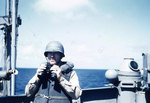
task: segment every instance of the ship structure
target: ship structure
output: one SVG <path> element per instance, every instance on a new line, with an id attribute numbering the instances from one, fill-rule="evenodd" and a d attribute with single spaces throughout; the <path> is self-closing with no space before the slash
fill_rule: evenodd
<path id="1" fill-rule="evenodd" d="M 107 70 L 105 74 L 106 78 L 110 83 L 107 87 L 99 88 L 87 89 L 83 89 L 83 92 L 81 97 L 80 100 L 81 103 L 150 103 L 150 98 L 149 100 L 150 94 L 150 54 L 146 53 L 142 53 L 143 59 L 143 67 L 139 69 L 137 62 L 132 58 L 124 58 L 124 62 L 122 63 L 122 67 L 121 67 L 117 70 Z M 15 95 L 15 75 L 17 75 L 16 65 L 17 43 L 18 32 L 18 28 L 21 24 L 21 20 L 19 16 L 18 15 L 18 0 L 5 0 L 6 6 L 6 10 L 5 15 L 1 16 L 0 17 L 0 30 L 4 32 L 3 35 L 3 66 L 1 71 L 0 72 L 0 87 L 1 91 L 0 96 L 0 103 L 31 103 L 35 97 L 31 98 L 27 97 L 24 95 Z"/>
<path id="2" fill-rule="evenodd" d="M 21 26 L 21 20 L 19 16 L 18 15 L 18 0 L 5 0 L 5 3 L 4 0 L 3 1 L 6 9 L 4 13 L 5 13 L 4 15 L 0 16 L 0 30 L 3 31 L 2 41 L 3 47 L 3 62 L 2 60 L 3 64 L 1 73 L 0 71 L 0 76 L 2 92 L 1 94 L 2 96 L 6 96 L 15 95 L 15 74 L 17 74 L 16 65 L 16 60 L 17 46 L 18 28 L 20 24 Z"/>

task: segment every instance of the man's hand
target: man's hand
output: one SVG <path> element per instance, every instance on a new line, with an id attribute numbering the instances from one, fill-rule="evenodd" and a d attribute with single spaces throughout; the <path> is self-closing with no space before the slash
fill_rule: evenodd
<path id="1" fill-rule="evenodd" d="M 60 78 L 61 74 L 61 70 L 59 66 L 55 65 L 53 65 L 50 70 L 52 74 L 53 73 L 56 73 L 58 80 Z"/>
<path id="2" fill-rule="evenodd" d="M 46 64 L 41 64 L 39 68 L 37 70 L 37 74 L 39 74 L 39 73 L 44 71 L 45 69 L 46 71 Z"/>

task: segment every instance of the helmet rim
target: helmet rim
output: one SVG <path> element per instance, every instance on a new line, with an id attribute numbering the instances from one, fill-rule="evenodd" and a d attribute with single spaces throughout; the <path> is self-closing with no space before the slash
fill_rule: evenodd
<path id="1" fill-rule="evenodd" d="M 58 52 L 62 54 L 62 57 L 66 56 L 64 54 L 64 48 L 62 44 L 58 41 L 50 41 L 46 46 L 45 53 L 44 51 L 44 56 L 47 57 L 47 53 L 50 52 Z"/>

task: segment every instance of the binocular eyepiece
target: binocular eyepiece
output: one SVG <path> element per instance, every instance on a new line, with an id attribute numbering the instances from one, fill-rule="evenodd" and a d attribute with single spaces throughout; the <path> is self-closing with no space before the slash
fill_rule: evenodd
<path id="1" fill-rule="evenodd" d="M 38 73 L 38 75 L 37 75 L 40 80 L 46 79 L 50 79 L 50 80 L 54 81 L 58 78 L 57 77 L 56 73 L 51 73 L 50 69 L 52 66 L 48 61 L 46 64 L 46 69 L 43 71 Z"/>

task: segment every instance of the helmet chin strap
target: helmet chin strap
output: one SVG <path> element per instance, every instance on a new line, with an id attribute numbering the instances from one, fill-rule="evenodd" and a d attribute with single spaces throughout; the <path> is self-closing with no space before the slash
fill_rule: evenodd
<path id="1" fill-rule="evenodd" d="M 45 57 L 47 62 L 49 62 L 48 57 Z"/>

